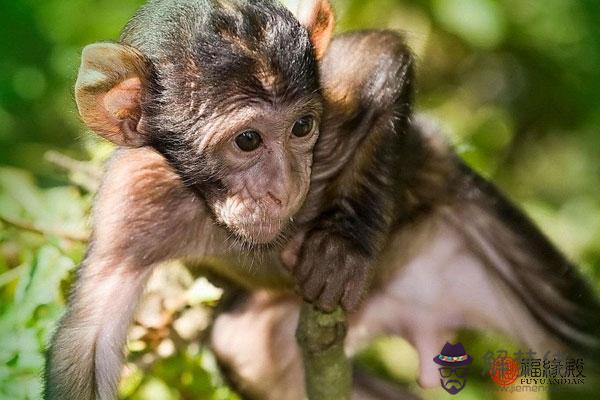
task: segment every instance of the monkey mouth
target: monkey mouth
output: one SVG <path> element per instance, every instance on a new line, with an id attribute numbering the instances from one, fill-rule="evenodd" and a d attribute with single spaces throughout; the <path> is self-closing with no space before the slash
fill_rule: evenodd
<path id="1" fill-rule="evenodd" d="M 246 215 L 242 216 L 235 214 L 225 214 L 217 215 L 217 220 L 230 234 L 234 242 L 240 243 L 251 248 L 262 246 L 270 246 L 281 242 L 289 223 L 289 218 L 279 218 L 276 216 L 268 216 L 264 213 L 260 213 L 260 217 L 253 215 Z"/>
<path id="2" fill-rule="evenodd" d="M 290 219 L 282 210 L 273 210 L 255 203 L 249 203 L 238 198 L 229 198 L 222 202 L 216 202 L 213 210 L 219 223 L 221 223 L 231 234 L 234 241 L 241 241 L 245 244 L 258 246 L 263 245 L 270 245 L 276 243 L 281 239 Z"/>
<path id="3" fill-rule="evenodd" d="M 279 219 L 271 219 L 267 220 L 263 220 L 259 222 L 242 222 L 229 227 L 236 235 L 237 237 L 250 244 L 257 245 L 269 245 L 277 242 L 280 237 L 281 237 L 285 227 L 283 221 Z"/>

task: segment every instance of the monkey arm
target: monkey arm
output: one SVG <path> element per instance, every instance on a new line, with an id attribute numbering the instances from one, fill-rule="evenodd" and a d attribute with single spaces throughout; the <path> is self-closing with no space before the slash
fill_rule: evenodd
<path id="1" fill-rule="evenodd" d="M 60 320 L 60 327 L 55 334 L 48 350 L 44 398 L 74 400 L 111 399 L 115 397 L 117 384 L 121 369 L 123 347 L 125 343 L 127 331 L 137 302 L 151 269 L 124 262 L 113 264 L 107 259 L 103 259 L 90 251 L 80 270 L 77 284 L 72 294 L 71 304 L 66 315 Z"/>
<path id="2" fill-rule="evenodd" d="M 410 213 L 415 206 L 410 191 L 415 166 L 424 155 L 419 135 L 413 135 L 409 128 L 412 70 L 412 58 L 399 36 L 388 32 L 369 32 L 342 36 L 334 40 L 322 64 L 323 85 L 329 113 L 323 124 L 321 136 L 316 147 L 312 186 L 307 208 L 311 209 L 315 197 L 319 197 L 319 207 L 312 210 L 312 220 L 302 244 L 297 265 L 292 269 L 304 297 L 327 311 L 340 304 L 348 310 L 356 307 L 370 280 L 372 267 L 384 244 L 394 222 Z"/>
<path id="3" fill-rule="evenodd" d="M 106 400 L 115 398 L 126 336 L 135 308 L 152 268 L 157 262 L 187 254 L 194 240 L 202 237 L 205 215 L 162 158 L 151 150 L 150 149 L 120 150 L 111 162 L 97 197 L 93 220 L 93 240 L 83 263 L 78 272 L 77 280 L 70 298 L 67 312 L 62 319 L 49 347 L 46 370 L 44 398 L 50 400 Z"/>

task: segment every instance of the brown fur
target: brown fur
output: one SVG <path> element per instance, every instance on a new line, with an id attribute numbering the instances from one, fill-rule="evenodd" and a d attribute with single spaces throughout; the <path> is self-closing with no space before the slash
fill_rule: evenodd
<path id="1" fill-rule="evenodd" d="M 351 319 L 348 341 L 349 354 L 377 335 L 400 334 L 416 347 L 421 360 L 419 380 L 423 386 L 433 386 L 440 381 L 429 360 L 459 328 L 495 329 L 525 343 L 533 349 L 548 350 L 564 346 L 599 348 L 588 327 L 597 319 L 596 304 L 572 266 L 492 187 L 459 162 L 436 130 L 418 118 L 412 118 L 405 133 L 412 138 L 397 156 L 402 163 L 397 172 L 404 180 L 399 211 L 382 207 L 385 221 L 393 220 L 386 235 L 379 237 L 373 265 L 373 284 Z M 293 336 L 300 300 L 290 292 L 293 282 L 279 261 L 278 248 L 255 254 L 229 238 L 230 232 L 216 222 L 208 204 L 155 149 L 141 148 L 118 150 L 110 162 L 93 210 L 94 239 L 79 274 L 68 312 L 62 320 L 48 355 L 46 399 L 110 400 L 114 398 L 128 324 L 147 277 L 156 263 L 176 257 L 208 263 L 213 272 L 256 292 L 250 301 L 222 315 L 214 326 L 213 341 L 216 354 L 231 370 L 241 390 L 260 399 L 299 400 L 304 397 L 301 363 Z M 395 34 L 371 32 L 338 38 L 323 61 L 323 85 L 326 99 L 323 131 L 314 153 L 313 185 L 297 222 L 304 228 L 340 193 L 354 193 L 345 183 L 353 181 L 344 175 L 365 168 L 381 133 L 396 115 L 384 113 L 371 118 L 368 110 L 387 109 L 386 88 L 377 87 L 379 62 L 393 61 L 402 67 L 404 45 Z M 292 243 L 296 247 L 289 258 L 293 262 L 309 234 L 304 229 Z M 351 253 L 343 247 L 326 246 L 327 257 L 344 257 Z M 381 107 L 364 103 L 363 90 L 383 94 L 374 98 Z M 260 168 L 252 173 L 258 178 L 271 171 Z M 535 291 L 537 282 L 545 282 L 547 291 Z M 402 78 L 402 68 L 395 68 L 393 77 Z M 391 84 L 407 84 L 406 79 L 391 80 Z M 335 279 L 339 271 L 333 270 L 327 275 Z M 361 178 L 357 184 L 374 186 Z M 211 143 L 205 149 L 220 147 Z M 361 121 L 376 122 L 362 126 Z"/>

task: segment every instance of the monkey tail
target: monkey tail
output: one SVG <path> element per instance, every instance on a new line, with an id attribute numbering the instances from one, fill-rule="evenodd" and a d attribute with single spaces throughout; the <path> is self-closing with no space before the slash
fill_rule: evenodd
<path id="1" fill-rule="evenodd" d="M 464 183 L 470 187 L 462 193 L 468 193 L 465 198 L 460 213 L 469 213 L 469 216 L 456 216 L 460 220 L 467 217 L 474 222 L 467 227 L 461 223 L 463 235 L 480 250 L 490 272 L 500 277 L 538 323 L 556 339 L 594 364 L 600 366 L 600 302 L 597 295 L 572 263 L 556 249 L 538 228 L 496 188 L 463 164 L 466 178 Z"/>

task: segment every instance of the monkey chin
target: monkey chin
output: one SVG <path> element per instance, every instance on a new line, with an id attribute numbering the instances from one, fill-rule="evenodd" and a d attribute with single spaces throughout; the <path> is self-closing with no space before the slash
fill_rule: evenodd
<path id="1" fill-rule="evenodd" d="M 234 234 L 237 239 L 255 248 L 267 248 L 275 246 L 281 242 L 285 226 L 282 220 L 272 220 L 267 222 L 263 221 L 257 222 L 238 223 L 233 226 L 229 225 L 227 226 L 228 230 Z"/>
<path id="2" fill-rule="evenodd" d="M 217 202 L 213 210 L 217 220 L 231 235 L 234 241 L 240 243 L 245 247 L 248 246 L 252 248 L 265 247 L 269 247 L 277 245 L 283 237 L 291 217 L 279 210 L 270 210 L 255 204 L 248 204 L 244 202 L 230 200 L 223 203 Z"/>

